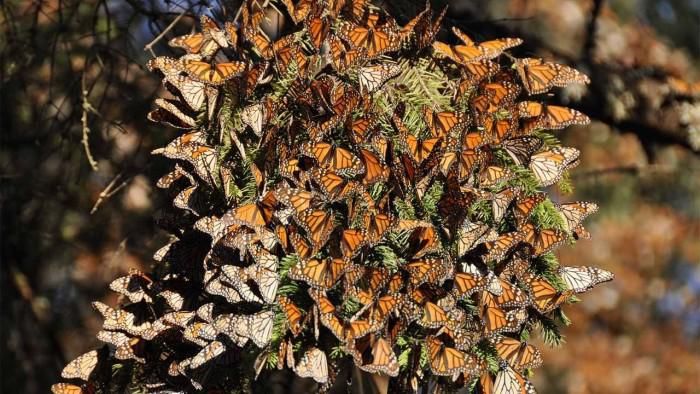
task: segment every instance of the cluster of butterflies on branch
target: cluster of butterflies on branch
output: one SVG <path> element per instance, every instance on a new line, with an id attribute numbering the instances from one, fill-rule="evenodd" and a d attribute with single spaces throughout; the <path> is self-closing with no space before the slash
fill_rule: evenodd
<path id="1" fill-rule="evenodd" d="M 152 275 L 134 270 L 109 286 L 124 300 L 120 308 L 93 303 L 105 320 L 97 338 L 110 346 L 84 354 L 67 365 L 53 393 L 88 393 L 115 379 L 114 364 L 130 376 L 138 375 L 149 392 L 189 391 L 226 392 L 270 367 L 289 368 L 301 377 L 314 379 L 322 391 L 334 385 L 342 359 L 351 359 L 360 370 L 392 376 L 392 387 L 414 390 L 428 380 L 445 387 L 469 386 L 482 393 L 532 393 L 529 372 L 543 363 L 539 351 L 525 340 L 536 325 L 561 312 L 559 307 L 614 275 L 602 269 L 582 266 L 559 266 L 552 252 L 561 245 L 589 236 L 580 223 L 598 207 L 590 202 L 553 203 L 541 189 L 553 185 L 578 162 L 578 150 L 555 145 L 549 131 L 590 121 L 576 110 L 539 101 L 551 88 L 590 82 L 574 68 L 533 58 L 516 58 L 503 52 L 522 43 L 516 37 L 477 42 L 454 27 L 457 45 L 435 41 L 445 15 L 428 7 L 404 26 L 366 0 L 284 0 L 280 3 L 245 1 L 238 18 L 222 26 L 203 15 L 200 32 L 174 38 L 169 43 L 187 53 L 179 58 L 156 57 L 147 66 L 162 75 L 169 97 L 157 99 L 150 120 L 182 130 L 182 135 L 153 153 L 173 160 L 174 168 L 156 183 L 174 201 L 156 221 L 172 233 L 172 240 L 155 254 L 156 267 Z M 268 12 L 278 12 L 292 23 L 279 37 L 271 38 L 263 29 Z"/>

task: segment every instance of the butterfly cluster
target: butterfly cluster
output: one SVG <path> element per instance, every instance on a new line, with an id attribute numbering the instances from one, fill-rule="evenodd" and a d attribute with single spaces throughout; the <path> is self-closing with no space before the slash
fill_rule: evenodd
<path id="1" fill-rule="evenodd" d="M 515 58 L 503 52 L 522 43 L 517 37 L 477 43 L 460 30 L 453 29 L 459 45 L 435 41 L 445 13 L 427 8 L 404 26 L 365 0 L 285 0 L 269 3 L 290 22 L 279 37 L 271 38 L 262 29 L 268 10 L 255 1 L 245 1 L 239 19 L 220 25 L 202 16 L 200 32 L 174 38 L 170 44 L 187 52 L 179 58 L 156 57 L 147 66 L 161 75 L 169 96 L 157 99 L 149 120 L 182 130 L 181 136 L 152 153 L 171 159 L 174 167 L 156 183 L 173 201 L 157 221 L 172 234 L 172 240 L 155 254 L 156 268 L 152 274 L 132 271 L 109 286 L 123 297 L 119 309 L 97 302 L 93 306 L 105 319 L 97 338 L 111 346 L 84 354 L 68 364 L 61 375 L 72 382 L 55 384 L 53 393 L 89 393 L 112 375 L 113 364 L 137 372 L 148 391 L 187 390 L 229 390 L 269 368 L 289 368 L 301 377 L 312 378 L 322 391 L 332 386 L 345 359 L 361 370 L 391 376 L 393 387 L 410 390 L 429 380 L 445 387 L 467 386 L 484 393 L 532 393 L 528 375 L 543 362 L 538 350 L 526 342 L 529 333 L 561 311 L 559 307 L 614 275 L 593 267 L 558 266 L 553 250 L 588 235 L 581 222 L 598 208 L 591 202 L 553 203 L 542 189 L 555 184 L 578 162 L 579 150 L 558 145 L 549 132 L 590 121 L 579 111 L 542 102 L 543 95 L 555 87 L 588 83 L 588 77 L 570 67 L 533 58 Z"/>

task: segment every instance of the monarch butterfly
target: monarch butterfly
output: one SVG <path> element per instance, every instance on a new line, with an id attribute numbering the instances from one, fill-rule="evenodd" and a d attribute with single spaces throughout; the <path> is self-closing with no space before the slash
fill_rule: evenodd
<path id="1" fill-rule="evenodd" d="M 516 222 L 518 226 L 522 226 L 527 220 L 534 209 L 547 198 L 544 193 L 538 193 L 531 196 L 526 197 L 522 195 L 517 198 L 513 208 L 513 212 Z"/>
<path id="2" fill-rule="evenodd" d="M 310 13 L 314 5 L 314 0 L 300 0 L 295 4 L 290 0 L 282 0 L 283 4 L 286 6 L 288 13 L 291 17 L 294 23 L 298 24 L 304 21 Z"/>
<path id="3" fill-rule="evenodd" d="M 80 379 L 84 381 L 88 381 L 90 376 L 94 370 L 98 363 L 98 352 L 94 350 L 89 352 L 88 352 L 81 355 L 70 362 L 64 367 L 61 373 L 61 377 L 68 379 Z"/>
<path id="4" fill-rule="evenodd" d="M 450 134 L 454 130 L 460 130 L 465 124 L 465 120 L 463 114 L 448 111 L 438 112 L 427 106 L 423 106 L 423 118 L 429 129 L 433 137 L 444 137 Z"/>
<path id="5" fill-rule="evenodd" d="M 521 44 L 522 40 L 518 38 L 506 38 L 488 41 L 477 44 L 463 32 L 455 27 L 451 31 L 465 44 L 453 46 L 440 42 L 433 42 L 433 49 L 440 55 L 445 56 L 457 63 L 465 65 L 475 62 L 492 59 L 501 55 L 506 50 Z"/>
<path id="6" fill-rule="evenodd" d="M 549 186 L 559 181 L 563 172 L 577 165 L 577 161 L 580 153 L 577 149 L 566 147 L 555 147 L 548 150 L 532 155 L 529 165 L 529 167 L 535 177 L 539 182 L 540 186 Z"/>
<path id="7" fill-rule="evenodd" d="M 493 295 L 487 291 L 481 291 L 481 302 L 480 315 L 485 335 L 491 335 L 504 332 L 514 332 L 518 331 L 522 325 L 527 319 L 527 314 L 524 309 L 517 309 L 506 312 L 498 303 Z"/>
<path id="8" fill-rule="evenodd" d="M 97 301 L 92 303 L 92 306 L 104 317 L 103 329 L 108 330 L 121 330 L 132 335 L 140 336 L 144 330 L 150 328 L 151 323 L 146 321 L 139 325 L 135 325 L 136 316 L 132 313 L 122 310 L 117 310 Z"/>
<path id="9" fill-rule="evenodd" d="M 230 265 L 226 265 L 221 268 L 224 275 L 222 279 L 227 283 L 231 285 L 245 301 L 263 304 L 263 300 L 254 292 L 250 285 L 249 279 L 250 279 L 245 269 L 241 267 Z"/>
<path id="10" fill-rule="evenodd" d="M 333 0 L 328 2 L 329 14 L 334 17 L 337 17 L 340 13 L 344 11 L 356 20 L 362 17 L 364 13 L 367 6 L 368 0 Z"/>
<path id="11" fill-rule="evenodd" d="M 360 157 L 363 163 L 365 170 L 365 174 L 363 178 L 363 183 L 366 185 L 370 185 L 379 182 L 386 182 L 389 178 L 390 170 L 384 161 L 372 151 L 362 148 L 360 151 Z"/>
<path id="12" fill-rule="evenodd" d="M 366 59 L 366 49 L 363 47 L 351 49 L 347 49 L 344 43 L 336 35 L 330 35 L 328 38 L 330 63 L 337 72 L 342 73 L 346 72 L 349 69 L 362 62 Z"/>
<path id="13" fill-rule="evenodd" d="M 132 268 L 129 272 L 129 275 L 118 278 L 113 281 L 109 284 L 110 289 L 125 296 L 133 303 L 144 301 L 149 303 L 153 301 L 147 292 L 153 282 L 147 275 L 140 271 Z"/>
<path id="14" fill-rule="evenodd" d="M 614 274 L 608 271 L 599 268 L 593 267 L 579 266 L 581 267 L 560 267 L 558 273 L 568 288 L 575 293 L 582 293 L 587 291 L 599 284 L 605 282 L 610 281 L 614 278 Z"/>
<path id="15" fill-rule="evenodd" d="M 418 324 L 424 327 L 431 328 L 438 328 L 447 325 L 453 328 L 453 324 L 459 324 L 459 322 L 451 319 L 447 312 L 444 309 L 432 302 L 428 301 L 423 306 L 423 311 L 422 318 L 418 322 Z"/>
<path id="16" fill-rule="evenodd" d="M 305 76 L 309 65 L 309 59 L 307 53 L 295 42 L 296 38 L 292 33 L 279 39 L 273 44 L 271 52 L 276 62 L 276 65 L 280 73 L 286 73 L 289 68 L 292 64 L 296 65 L 299 75 Z"/>
<path id="17" fill-rule="evenodd" d="M 310 287 L 309 293 L 314 300 L 320 313 L 320 319 L 323 325 L 329 329 L 338 339 L 346 343 L 353 339 L 361 337 L 376 329 L 377 328 L 373 326 L 366 320 L 362 320 L 346 321 L 340 318 L 336 314 L 336 308 L 324 292 Z"/>
<path id="18" fill-rule="evenodd" d="M 263 128 L 266 124 L 274 109 L 270 101 L 256 103 L 245 107 L 241 111 L 241 120 L 245 125 L 249 126 L 259 138 L 262 134 Z"/>
<path id="19" fill-rule="evenodd" d="M 523 118 L 532 118 L 525 121 L 523 128 L 523 133 L 528 134 L 533 130 L 538 128 L 552 130 L 556 130 L 564 128 L 571 125 L 583 125 L 587 124 L 591 121 L 587 116 L 580 112 L 570 108 L 539 103 L 531 101 L 523 101 L 518 104 L 519 115 Z"/>
<path id="20" fill-rule="evenodd" d="M 330 31 L 331 23 L 329 16 L 322 16 L 323 10 L 318 8 L 305 22 L 306 30 L 311 39 L 312 44 L 316 50 L 320 50 L 326 39 Z"/>
<path id="21" fill-rule="evenodd" d="M 482 81 L 495 75 L 500 69 L 497 63 L 489 60 L 484 60 L 482 61 L 469 63 L 461 66 L 462 75 L 459 81 L 457 92 L 456 90 L 457 98 L 461 99 L 467 97 L 469 92 L 478 84 Z"/>
<path id="22" fill-rule="evenodd" d="M 434 227 L 431 225 L 423 227 L 420 227 L 414 230 L 409 237 L 410 251 L 409 253 L 412 253 L 411 258 L 419 259 L 428 254 L 437 252 L 442 250 L 442 245 Z"/>
<path id="23" fill-rule="evenodd" d="M 532 384 L 521 375 L 508 366 L 507 363 L 502 363 L 494 381 L 489 372 L 485 371 L 480 378 L 481 392 L 485 394 L 536 394 L 535 390 Z"/>
<path id="24" fill-rule="evenodd" d="M 409 280 L 412 286 L 417 287 L 424 283 L 436 284 L 440 284 L 452 274 L 452 267 L 450 263 L 444 259 L 434 258 L 429 259 L 423 259 L 412 261 L 405 265 L 405 268 L 409 275 Z"/>
<path id="25" fill-rule="evenodd" d="M 373 58 L 386 53 L 396 51 L 400 46 L 400 37 L 398 33 L 398 27 L 393 19 L 388 18 L 380 24 L 380 13 L 368 12 L 362 25 L 354 22 L 345 22 L 337 32 L 338 36 L 347 42 L 355 48 L 366 48 L 368 58 Z"/>
<path id="26" fill-rule="evenodd" d="M 377 298 L 369 309 L 368 318 L 371 325 L 377 327 L 383 327 L 391 313 L 401 302 L 401 298 L 397 295 L 385 295 Z"/>
<path id="27" fill-rule="evenodd" d="M 210 323 L 202 322 L 197 321 L 192 323 L 188 326 L 187 326 L 183 332 L 183 338 L 197 344 L 201 347 L 205 346 L 211 341 L 215 339 L 217 335 L 217 329 L 214 325 Z"/>
<path id="28" fill-rule="evenodd" d="M 299 225 L 306 231 L 308 237 L 312 244 L 313 254 L 324 246 L 335 226 L 334 221 L 334 213 L 322 210 L 308 210 L 299 214 L 296 220 Z"/>
<path id="29" fill-rule="evenodd" d="M 534 95 L 547 92 L 554 86 L 561 87 L 565 87 L 572 83 L 586 84 L 590 83 L 590 79 L 584 74 L 570 67 L 559 64 L 545 62 L 541 59 L 529 58 L 517 59 L 515 64 L 523 84 L 530 95 Z"/>
<path id="30" fill-rule="evenodd" d="M 239 90 L 242 97 L 246 98 L 252 95 L 257 86 L 269 82 L 273 76 L 268 74 L 270 63 L 267 61 L 262 61 L 252 65 L 246 72 L 244 76 L 240 79 Z"/>
<path id="31" fill-rule="evenodd" d="M 520 87 L 507 79 L 503 79 L 488 83 L 481 86 L 481 94 L 475 97 L 471 100 L 470 105 L 474 114 L 477 119 L 486 114 L 497 114 L 501 109 L 506 108 L 513 104 L 515 99 L 520 94 Z"/>
<path id="32" fill-rule="evenodd" d="M 191 59 L 185 59 L 183 62 L 183 67 L 189 76 L 201 82 L 217 86 L 222 84 L 231 79 L 241 74 L 246 68 L 246 63 L 238 61 L 234 61 L 225 63 L 217 63 L 213 65 L 208 62 Z"/>
<path id="33" fill-rule="evenodd" d="M 507 211 L 507 209 L 516 196 L 519 192 L 519 188 L 507 188 L 502 191 L 493 195 L 492 206 L 493 220 L 497 223 L 501 221 Z"/>
<path id="34" fill-rule="evenodd" d="M 53 394 L 94 394 L 95 388 L 92 384 L 88 383 L 87 385 L 80 386 L 72 384 L 66 383 L 58 383 L 51 386 L 51 390 Z"/>
<path id="35" fill-rule="evenodd" d="M 186 50 L 187 54 L 197 54 L 203 57 L 210 57 L 221 48 L 226 48 L 230 45 L 236 45 L 237 37 L 237 31 L 233 23 L 227 22 L 223 31 L 210 17 L 203 15 L 200 18 L 200 23 L 202 27 L 202 32 L 176 37 L 170 40 L 168 44 L 173 47 L 178 47 Z"/>
<path id="36" fill-rule="evenodd" d="M 561 230 L 553 229 L 538 229 L 532 223 L 528 223 L 523 226 L 521 230 L 523 233 L 523 241 L 532 247 L 534 256 L 539 256 L 554 249 L 568 240 L 567 234 Z"/>
<path id="37" fill-rule="evenodd" d="M 195 312 L 187 311 L 177 311 L 175 312 L 170 312 L 163 315 L 160 319 L 161 320 L 166 323 L 172 325 L 182 328 L 185 328 L 195 316 L 196 314 Z"/>
<path id="38" fill-rule="evenodd" d="M 194 132 L 180 136 L 174 140 L 165 147 L 156 149 L 151 152 L 153 154 L 161 154 L 169 158 L 183 160 L 189 162 L 193 167 L 198 176 L 202 179 L 207 181 L 212 180 L 218 158 L 216 150 L 203 144 L 206 143 L 206 138 L 204 133 L 198 132 Z"/>
<path id="39" fill-rule="evenodd" d="M 519 119 L 511 114 L 511 104 L 506 104 L 505 110 L 500 110 L 492 114 L 481 117 L 480 123 L 483 130 L 483 134 L 488 142 L 495 145 L 503 143 L 504 140 L 512 138 L 516 133 L 519 127 Z M 510 114 L 503 117 L 506 113 L 510 113 Z"/>
<path id="40" fill-rule="evenodd" d="M 313 168 L 309 173 L 311 181 L 318 185 L 319 188 L 327 199 L 331 201 L 336 201 L 345 198 L 358 188 L 358 184 L 351 182 L 332 171 L 328 169 Z"/>
<path id="41" fill-rule="evenodd" d="M 544 279 L 531 276 L 527 283 L 533 302 L 533 306 L 541 313 L 548 313 L 555 309 L 565 302 L 571 297 L 572 293 L 571 291 L 559 291 L 550 283 Z"/>
<path id="42" fill-rule="evenodd" d="M 484 288 L 485 284 L 484 280 L 484 276 L 477 272 L 460 272 L 455 274 L 453 281 L 453 294 L 458 298 L 469 297 L 471 294 Z"/>
<path id="43" fill-rule="evenodd" d="M 164 124 L 168 126 L 180 129 L 194 129 L 197 125 L 196 120 L 185 112 L 190 112 L 176 100 L 169 100 L 158 98 L 160 99 L 156 99 L 155 104 L 160 107 L 148 113 L 147 118 L 152 122 Z"/>
<path id="44" fill-rule="evenodd" d="M 566 228 L 569 232 L 573 232 L 581 223 L 586 217 L 594 213 L 599 209 L 596 203 L 581 201 L 579 202 L 565 203 L 557 206 L 557 208 L 564 221 Z"/>
<path id="45" fill-rule="evenodd" d="M 214 318 L 213 314 L 214 314 L 215 303 L 211 302 L 201 305 L 194 314 L 199 318 L 203 320 L 208 323 L 213 322 Z"/>
<path id="46" fill-rule="evenodd" d="M 278 358 L 277 365 L 278 369 L 283 369 L 285 364 L 290 368 L 295 368 L 296 362 L 294 358 L 294 354 L 292 342 L 289 340 L 286 341 L 281 341 L 280 346 L 278 352 Z"/>
<path id="47" fill-rule="evenodd" d="M 130 337 L 123 333 L 110 331 L 101 330 L 97 335 L 98 340 L 107 343 L 109 343 L 115 346 L 115 358 L 122 360 L 135 360 L 140 363 L 145 363 L 145 359 L 136 355 L 134 351 L 134 347 L 141 343 L 142 339 L 137 337 L 134 338 Z"/>
<path id="48" fill-rule="evenodd" d="M 515 370 L 531 369 L 539 367 L 542 363 L 542 358 L 540 352 L 536 347 L 509 337 L 499 335 L 491 340 L 500 358 L 505 361 Z"/>
<path id="49" fill-rule="evenodd" d="M 326 355 L 322 350 L 314 347 L 306 351 L 299 362 L 294 368 L 294 372 L 300 377 L 305 378 L 313 378 L 316 382 L 324 384 L 328 381 L 328 365 Z"/>
<path id="50" fill-rule="evenodd" d="M 348 294 L 357 297 L 361 303 L 366 304 L 371 303 L 380 290 L 384 287 L 389 278 L 389 273 L 385 268 L 377 267 L 372 267 L 354 266 L 345 274 L 346 286 Z"/>
<path id="51" fill-rule="evenodd" d="M 399 34 L 404 47 L 411 46 L 418 50 L 423 49 L 431 45 L 440 29 L 442 20 L 447 10 L 446 6 L 435 19 L 429 3 L 427 3 L 426 8 L 400 29 Z"/>
<path id="52" fill-rule="evenodd" d="M 479 369 L 479 363 L 476 357 L 468 353 L 464 353 L 454 348 L 448 347 L 443 341 L 438 338 L 430 335 L 426 340 L 429 355 L 430 367 L 433 374 L 440 376 L 452 376 L 459 373 L 468 373 Z"/>
<path id="53" fill-rule="evenodd" d="M 214 87 L 195 80 L 187 76 L 181 75 L 182 68 L 178 60 L 165 57 L 159 57 L 149 60 L 147 66 L 150 71 L 159 70 L 164 76 L 164 86 L 175 95 L 180 96 L 184 99 L 187 105 L 194 111 L 199 111 L 206 99 L 210 105 L 215 102 L 218 96 L 218 90 Z"/>
<path id="54" fill-rule="evenodd" d="M 257 285 L 263 300 L 267 303 L 273 302 L 279 285 L 279 277 L 276 272 L 276 263 L 273 269 L 266 268 L 260 265 L 252 265 L 247 268 L 247 274 Z"/>
<path id="55" fill-rule="evenodd" d="M 514 246 L 515 247 L 519 242 L 523 240 L 523 233 L 519 231 L 515 231 L 513 232 L 505 233 L 498 236 L 495 240 L 485 243 L 488 253 L 482 257 L 485 262 L 494 261 L 502 261 Z"/>
<path id="56" fill-rule="evenodd" d="M 473 246 L 483 243 L 489 239 L 490 227 L 486 224 L 478 222 L 473 222 L 465 221 L 460 227 L 457 232 L 457 250 L 459 256 L 463 256 L 471 250 Z"/>
<path id="57" fill-rule="evenodd" d="M 363 370 L 372 373 L 378 373 L 394 377 L 399 375 L 399 365 L 397 357 L 389 341 L 382 337 L 379 337 L 372 334 L 369 334 L 359 339 L 352 340 L 345 346 L 352 356 L 357 366 Z"/>
<path id="58" fill-rule="evenodd" d="M 296 213 L 301 213 L 311 208 L 313 201 L 316 197 L 315 193 L 301 189 L 283 186 L 274 191 L 274 193 L 278 200 L 283 204 L 293 208 Z"/>
<path id="59" fill-rule="evenodd" d="M 493 187 L 500 183 L 509 181 L 515 177 L 515 173 L 507 168 L 503 167 L 493 166 L 489 166 L 484 168 L 479 175 L 479 183 L 481 187 Z"/>
<path id="60" fill-rule="evenodd" d="M 323 259 L 311 259 L 303 261 L 299 261 L 296 265 L 291 268 L 289 272 L 289 277 L 296 280 L 301 280 L 307 283 L 311 286 L 325 289 L 329 289 L 334 286 L 348 267 L 349 263 L 345 260 L 340 258 L 325 258 Z"/>
<path id="61" fill-rule="evenodd" d="M 474 168 L 483 162 L 486 157 L 481 148 L 485 142 L 480 133 L 465 133 L 462 143 L 461 150 L 458 155 L 457 175 L 460 180 L 469 178 Z"/>
<path id="62" fill-rule="evenodd" d="M 156 184 L 157 187 L 165 189 L 170 187 L 176 182 L 184 177 L 191 178 L 193 179 L 191 175 L 186 171 L 178 164 L 176 164 L 173 170 L 159 178 Z"/>
<path id="63" fill-rule="evenodd" d="M 236 328 L 237 334 L 248 338 L 260 348 L 264 348 L 269 343 L 272 333 L 274 322 L 274 312 L 270 311 L 264 311 L 250 315 L 240 316 L 228 315 L 234 317 L 232 322 Z"/>
<path id="64" fill-rule="evenodd" d="M 314 255 L 313 251 L 310 246 L 300 235 L 296 233 L 292 233 L 290 237 L 290 241 L 295 252 L 300 258 L 304 259 L 308 259 Z"/>
<path id="65" fill-rule="evenodd" d="M 243 300 L 241 296 L 235 288 L 224 283 L 220 281 L 219 277 L 215 277 L 205 282 L 205 291 L 210 294 L 220 296 L 225 298 L 228 302 L 233 303 L 238 303 Z"/>
<path id="66" fill-rule="evenodd" d="M 226 351 L 226 347 L 222 342 L 216 341 L 212 341 L 200 350 L 195 356 L 191 358 L 189 365 L 189 369 L 195 369 L 214 359 L 218 357 Z"/>
<path id="67" fill-rule="evenodd" d="M 519 137 L 507 139 L 502 142 L 501 146 L 505 151 L 513 160 L 517 165 L 524 165 L 534 153 L 538 151 L 544 144 L 542 140 L 536 137 L 530 136 L 522 136 L 524 137 Z"/>
<path id="68" fill-rule="evenodd" d="M 401 73 L 401 68 L 395 63 L 386 62 L 376 65 L 363 67 L 358 70 L 358 78 L 361 92 L 371 93 L 377 90 L 389 80 L 397 76 Z"/>
<path id="69" fill-rule="evenodd" d="M 440 146 L 441 142 L 440 138 L 419 139 L 409 133 L 407 133 L 402 135 L 403 141 L 410 154 L 411 159 L 417 164 L 420 165 L 423 161 L 429 157 L 435 148 Z"/>
<path id="70" fill-rule="evenodd" d="M 269 192 L 258 202 L 242 205 L 227 212 L 221 219 L 225 225 L 235 224 L 253 227 L 263 227 L 269 224 L 273 214 L 273 209 L 277 202 L 276 198 L 272 192 Z"/>
<path id="71" fill-rule="evenodd" d="M 179 193 L 176 196 L 173 200 L 173 206 L 181 209 L 186 210 L 198 215 L 202 205 L 201 200 L 197 198 L 200 196 L 197 192 L 199 185 L 196 183 L 191 186 L 184 189 Z"/>
<path id="72" fill-rule="evenodd" d="M 214 335 L 222 334 L 228 337 L 228 338 L 239 346 L 243 346 L 249 342 L 248 328 L 245 326 L 248 322 L 248 316 L 228 314 L 223 314 L 216 317 L 213 322 L 202 326 L 208 330 L 213 329 L 214 331 Z M 194 323 L 198 325 L 202 323 Z"/>
<path id="73" fill-rule="evenodd" d="M 340 247 L 344 258 L 349 259 L 353 258 L 361 249 L 366 243 L 366 239 L 365 232 L 361 230 L 353 229 L 345 229 L 342 233 L 340 242 Z"/>
<path id="74" fill-rule="evenodd" d="M 398 106 L 392 117 L 392 122 L 394 126 L 399 133 L 406 150 L 408 150 L 413 161 L 419 165 L 427 158 L 430 156 L 433 151 L 441 142 L 441 138 L 436 137 L 423 140 L 417 138 L 409 132 L 402 120 L 404 110 L 404 106 Z"/>
<path id="75" fill-rule="evenodd" d="M 316 159 L 321 167 L 329 169 L 339 175 L 352 177 L 363 172 L 364 168 L 362 161 L 355 155 L 347 149 L 336 147 L 329 143 L 321 142 L 315 143 L 306 143 L 301 146 L 300 152 L 305 155 Z"/>
<path id="76" fill-rule="evenodd" d="M 394 218 L 390 214 L 384 213 L 376 213 L 368 212 L 364 217 L 363 221 L 364 223 L 364 227 L 367 232 L 367 240 L 370 245 L 374 245 L 380 242 L 392 226 L 394 222 Z"/>
<path id="77" fill-rule="evenodd" d="M 279 303 L 286 317 L 288 326 L 294 337 L 296 337 L 301 332 L 302 328 L 302 321 L 303 315 L 301 309 L 294 304 L 288 297 L 281 295 L 278 298 Z"/>
<path id="78" fill-rule="evenodd" d="M 318 141 L 330 131 L 345 120 L 352 111 L 356 108 L 360 101 L 360 95 L 358 91 L 354 89 L 347 89 L 341 85 L 335 91 L 331 101 L 326 110 L 327 115 L 317 122 L 312 123 L 309 131 L 309 135 L 312 141 Z"/>

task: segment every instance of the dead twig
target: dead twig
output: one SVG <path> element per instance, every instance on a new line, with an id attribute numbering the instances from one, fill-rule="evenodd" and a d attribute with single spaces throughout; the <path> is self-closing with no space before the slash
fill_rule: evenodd
<path id="1" fill-rule="evenodd" d="M 89 145 L 89 134 L 91 131 L 88 122 L 88 113 L 98 114 L 96 110 L 91 104 L 88 97 L 89 93 L 86 87 L 85 80 L 85 70 L 82 76 L 81 86 L 82 98 L 82 113 L 81 117 L 82 131 L 82 137 L 81 141 L 83 146 L 89 163 L 93 171 L 98 171 L 98 166 L 91 152 Z"/>
<path id="2" fill-rule="evenodd" d="M 107 199 L 111 197 L 118 192 L 124 187 L 128 184 L 129 180 L 124 180 L 120 185 L 116 186 L 122 176 L 122 173 L 118 173 L 112 180 L 103 190 L 98 197 L 90 212 L 91 215 L 95 213 L 101 204 Z"/>
<path id="3" fill-rule="evenodd" d="M 153 57 L 156 57 L 155 53 L 152 48 L 175 26 L 184 15 L 186 15 L 189 10 L 190 9 L 186 9 L 181 12 L 163 31 L 144 47 L 144 51 L 149 51 Z"/>

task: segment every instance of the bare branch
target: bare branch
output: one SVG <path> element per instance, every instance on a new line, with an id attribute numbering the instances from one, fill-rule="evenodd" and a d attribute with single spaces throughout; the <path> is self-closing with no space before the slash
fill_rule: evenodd
<path id="1" fill-rule="evenodd" d="M 88 112 L 95 113 L 96 111 L 89 101 L 88 96 L 89 93 L 86 87 L 85 80 L 85 72 L 84 70 L 81 83 L 82 103 L 82 113 L 81 117 L 82 131 L 82 143 L 89 163 L 93 171 L 98 171 L 98 166 L 90 150 L 89 143 L 89 134 L 91 131 L 88 122 Z"/>
<path id="2" fill-rule="evenodd" d="M 107 199 L 111 197 L 118 192 L 128 184 L 129 179 L 123 181 L 122 183 L 115 187 L 115 186 L 122 176 L 122 173 L 118 173 L 112 180 L 103 190 L 98 197 L 90 212 L 91 215 L 95 213 L 103 202 Z"/>

